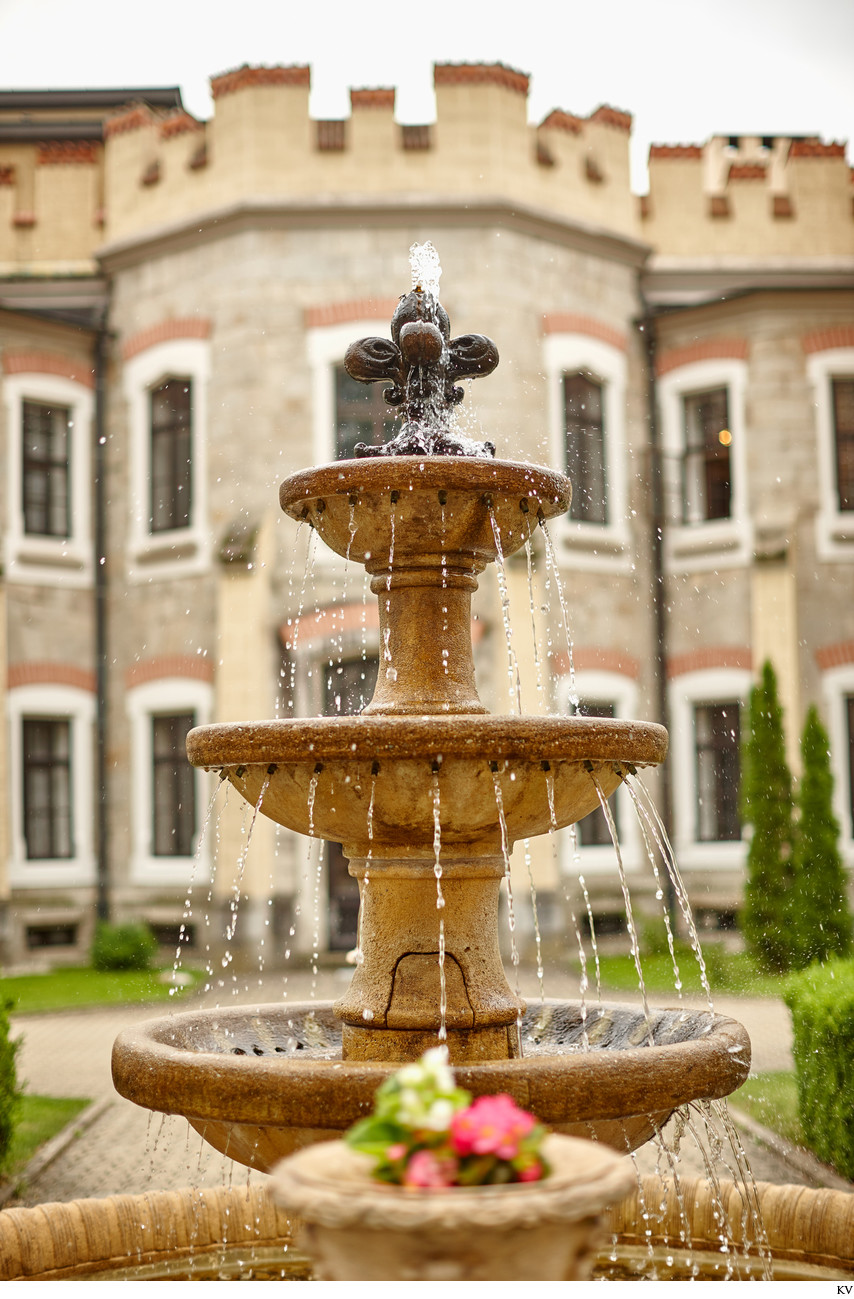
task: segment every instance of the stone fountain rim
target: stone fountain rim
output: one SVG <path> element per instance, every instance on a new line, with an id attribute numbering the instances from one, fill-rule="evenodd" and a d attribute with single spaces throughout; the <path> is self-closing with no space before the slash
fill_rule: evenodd
<path id="1" fill-rule="evenodd" d="M 256 765 L 274 762 L 315 762 L 463 758 L 520 761 L 616 762 L 642 766 L 662 763 L 668 750 L 667 730 L 657 723 L 586 717 L 526 717 L 515 715 L 442 715 L 275 719 L 241 723 L 217 723 L 194 728 L 187 736 L 187 756 L 195 766 Z"/>
<path id="2" fill-rule="evenodd" d="M 525 462 L 452 456 L 391 456 L 343 460 L 299 471 L 283 481 L 278 492 L 281 508 L 299 522 L 303 516 L 302 509 L 306 501 L 313 498 L 349 494 L 356 490 L 386 493 L 392 490 L 407 491 L 411 482 L 413 489 L 464 491 L 468 493 L 480 491 L 535 497 L 544 516 L 551 517 L 565 512 L 570 506 L 572 490 L 568 477 L 544 466 Z"/>
<path id="3" fill-rule="evenodd" d="M 313 1012 L 331 1016 L 333 1003 L 320 1001 L 189 1011 L 139 1024 L 122 1031 L 113 1046 L 113 1081 L 120 1094 L 144 1107 L 184 1115 L 193 1121 L 342 1130 L 371 1110 L 376 1088 L 400 1066 L 393 1063 L 353 1060 L 236 1055 L 210 1051 L 194 1051 L 174 1045 L 178 1033 L 215 1020 L 219 1024 L 263 1018 L 268 1024 Z M 710 1013 L 711 1029 L 700 1038 L 657 1046 L 533 1056 L 518 1059 L 454 1065 L 458 1084 L 476 1094 L 506 1091 L 546 1123 L 567 1123 L 567 1095 L 573 1093 L 572 1123 L 668 1112 L 695 1099 L 716 1099 L 728 1095 L 746 1079 L 750 1064 L 750 1042 L 745 1029 L 735 1020 Z M 654 1063 L 659 1075 L 651 1086 L 650 1069 Z M 550 999 L 545 1004 L 560 1006 L 568 1003 Z"/>
<path id="4" fill-rule="evenodd" d="M 628 1195 L 636 1184 L 636 1175 L 629 1159 L 598 1143 L 558 1134 L 547 1135 L 542 1150 L 553 1171 L 541 1181 L 490 1186 L 456 1187 L 436 1191 L 383 1185 L 370 1176 L 375 1160 L 349 1148 L 343 1141 L 318 1143 L 298 1151 L 281 1162 L 271 1175 L 274 1199 L 307 1221 L 335 1229 L 358 1227 L 370 1231 L 408 1228 L 457 1234 L 485 1228 L 534 1227 L 544 1222 L 571 1222 L 590 1217 Z"/>

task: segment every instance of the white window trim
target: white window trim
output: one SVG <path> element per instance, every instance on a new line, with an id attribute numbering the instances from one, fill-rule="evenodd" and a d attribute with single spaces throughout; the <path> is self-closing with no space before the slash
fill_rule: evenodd
<path id="1" fill-rule="evenodd" d="M 838 504 L 834 427 L 831 394 L 831 379 L 836 378 L 854 378 L 854 349 L 839 348 L 810 355 L 807 364 L 807 375 L 812 386 L 815 411 L 819 476 L 820 504 L 816 519 L 816 545 L 820 559 L 828 561 L 854 558 L 854 511 L 839 511 Z"/>
<path id="2" fill-rule="evenodd" d="M 718 668 L 687 673 L 676 678 L 670 683 L 671 738 L 668 760 L 673 776 L 674 847 L 679 865 L 686 870 L 743 869 L 747 846 L 745 841 L 700 842 L 695 838 L 697 799 L 695 727 L 694 712 L 696 705 L 739 702 L 742 725 L 746 718 L 746 707 L 753 681 L 748 669 Z"/>
<path id="3" fill-rule="evenodd" d="M 92 585 L 94 566 L 91 528 L 90 481 L 91 436 L 94 413 L 94 396 L 90 389 L 72 379 L 36 372 L 7 376 L 2 383 L 5 404 L 8 452 L 7 465 L 7 530 L 5 542 L 5 574 L 8 580 L 30 584 L 83 586 Z M 23 401 L 50 403 L 70 408 L 71 421 L 69 466 L 70 476 L 69 502 L 71 535 L 67 538 L 33 536 L 26 533 L 22 500 L 23 458 Z"/>
<path id="4" fill-rule="evenodd" d="M 566 463 L 563 388 L 562 380 L 565 373 L 588 372 L 603 385 L 603 421 L 609 522 L 605 525 L 573 520 L 566 514 L 549 525 L 559 549 L 571 554 L 573 567 L 586 570 L 626 569 L 630 567 L 630 534 L 628 520 L 626 417 L 627 358 L 623 351 L 600 340 L 582 334 L 557 333 L 546 336 L 543 345 L 543 359 L 548 391 L 548 414 L 551 463 L 565 468 Z"/>
<path id="5" fill-rule="evenodd" d="M 11 856 L 9 866 L 9 883 L 14 890 L 90 886 L 96 882 L 96 863 L 93 834 L 94 800 L 95 796 L 93 751 L 96 708 L 95 696 L 89 691 L 57 684 L 39 684 L 13 688 L 8 692 L 7 707 L 9 730 Z M 23 810 L 23 719 L 43 717 L 69 721 L 71 725 L 71 798 L 75 855 L 71 858 L 51 859 L 27 859 Z"/>
<path id="6" fill-rule="evenodd" d="M 615 718 L 629 720 L 637 716 L 637 683 L 623 674 L 602 670 L 583 670 L 575 674 L 575 689 L 582 703 L 587 700 L 603 703 L 613 702 Z M 626 873 L 633 873 L 641 868 L 643 860 L 643 847 L 635 809 L 629 794 L 621 785 L 616 794 L 619 811 L 620 847 Z M 582 828 L 578 864 L 585 875 L 613 875 L 615 871 L 615 851 L 612 845 L 584 845 Z M 561 836 L 561 874 L 575 877 L 577 864 L 573 857 L 570 832 L 564 831 Z M 560 713 L 570 713 L 569 696 L 569 676 L 564 676 L 557 681 Z"/>
<path id="7" fill-rule="evenodd" d="M 210 345 L 206 340 L 174 339 L 149 347 L 126 363 L 124 369 L 124 390 L 128 408 L 130 443 L 130 498 L 128 552 L 128 577 L 135 581 L 190 575 L 205 571 L 209 564 L 207 461 L 208 393 L 210 377 Z M 150 392 L 168 378 L 189 378 L 192 383 L 192 501 L 190 527 L 153 533 L 149 529 L 149 500 L 151 467 Z"/>
<path id="8" fill-rule="evenodd" d="M 692 525 L 671 521 L 666 527 L 664 539 L 664 558 L 667 569 L 674 572 L 707 571 L 750 563 L 753 549 L 753 530 L 749 513 L 745 408 L 747 363 L 734 359 L 710 359 L 679 367 L 657 380 L 664 458 L 664 476 L 669 519 L 681 518 L 683 489 L 681 468 L 685 442 L 683 398 L 692 393 L 724 387 L 728 390 L 729 421 L 732 438 L 730 459 L 732 492 L 730 517 Z"/>
<path id="9" fill-rule="evenodd" d="M 849 740 L 845 700 L 847 696 L 854 696 L 854 664 L 847 664 L 823 673 L 822 688 L 826 706 L 832 771 L 834 780 L 834 807 L 840 826 L 840 848 L 846 867 L 854 870 L 854 829 L 848 795 L 849 783 Z"/>
<path id="10" fill-rule="evenodd" d="M 210 793 L 210 781 L 202 770 L 196 769 L 195 790 L 198 823 L 193 856 L 156 856 L 152 850 L 153 759 L 152 744 L 152 717 L 161 714 L 195 713 L 195 725 L 207 724 L 212 712 L 213 687 L 208 683 L 186 678 L 162 678 L 134 688 L 127 694 L 127 709 L 131 730 L 131 809 L 132 843 L 129 879 L 133 884 L 179 888 L 186 887 L 191 881 L 195 884 L 209 882 L 211 867 L 210 845 L 207 838 L 199 853 L 198 842 Z"/>

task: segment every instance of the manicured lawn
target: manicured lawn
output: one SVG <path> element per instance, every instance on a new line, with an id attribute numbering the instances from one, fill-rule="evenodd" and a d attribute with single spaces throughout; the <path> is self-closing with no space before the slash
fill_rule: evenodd
<path id="1" fill-rule="evenodd" d="M 713 993 L 761 997 L 782 995 L 784 978 L 760 972 L 748 953 L 727 953 L 710 943 L 703 950 L 709 983 Z M 638 990 L 638 977 L 634 962 L 629 954 L 600 956 L 602 987 L 614 991 Z M 663 993 L 675 992 L 675 976 L 669 952 L 644 954 L 641 947 L 641 965 L 648 992 Z M 699 964 L 691 948 L 679 946 L 676 952 L 683 992 L 702 993 Z M 588 960 L 588 976 L 592 982 L 595 976 L 594 963 Z"/>
<path id="2" fill-rule="evenodd" d="M 19 1116 L 9 1155 L 8 1167 L 5 1174 L 6 1179 L 12 1180 L 28 1162 L 40 1147 L 53 1138 L 89 1104 L 89 1100 L 76 1098 L 53 1098 L 25 1094 L 20 1103 Z"/>
<path id="3" fill-rule="evenodd" d="M 805 1145 L 797 1110 L 797 1094 L 796 1079 L 793 1073 L 772 1072 L 758 1074 L 749 1078 L 741 1088 L 731 1096 L 730 1102 L 733 1107 L 743 1110 L 754 1119 L 794 1144 Z"/>
<path id="4" fill-rule="evenodd" d="M 23 975 L 0 979 L 0 999 L 13 1001 L 12 1014 L 21 1014 L 98 1006 L 149 1002 L 176 1001 L 187 989 L 178 989 L 170 997 L 170 984 L 158 982 L 159 971 L 99 971 L 86 967 L 68 967 L 41 974 Z M 201 976 L 191 971 L 196 982 Z"/>

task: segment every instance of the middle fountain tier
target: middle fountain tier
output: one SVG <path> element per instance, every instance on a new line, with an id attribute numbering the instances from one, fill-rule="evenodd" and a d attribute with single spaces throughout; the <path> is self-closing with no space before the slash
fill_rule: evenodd
<path id="1" fill-rule="evenodd" d="M 367 568 L 379 609 L 379 671 L 374 697 L 359 716 L 211 725 L 190 731 L 187 750 L 193 764 L 222 773 L 263 814 L 294 831 L 340 843 L 360 886 L 359 959 L 349 990 L 334 1006 L 318 1002 L 189 1012 L 127 1030 L 113 1048 L 113 1077 L 119 1093 L 151 1109 L 184 1115 L 212 1146 L 264 1171 L 299 1145 L 337 1135 L 367 1111 L 382 1078 L 438 1041 L 446 1041 L 459 1083 L 474 1094 L 505 1092 L 555 1130 L 600 1138 L 625 1151 L 645 1141 L 680 1104 L 726 1096 L 746 1079 L 750 1060 L 749 1040 L 741 1025 L 713 1013 L 547 1002 L 529 1011 L 506 980 L 499 950 L 499 895 L 514 842 L 574 824 L 607 799 L 626 776 L 665 759 L 668 738 L 661 725 L 596 718 L 489 715 L 477 694 L 471 638 L 471 598 L 485 565 L 496 561 L 505 600 L 504 560 L 525 545 L 542 522 L 569 509 L 569 479 L 542 467 L 493 459 L 493 446 L 458 438 L 447 415 L 463 395 L 454 380 L 488 373 L 498 362 L 494 344 L 478 334 L 450 340 L 448 318 L 435 297 L 418 286 L 398 304 L 389 339 L 364 339 L 350 347 L 345 365 L 361 381 L 390 380 L 385 399 L 403 409 L 401 433 L 383 448 L 356 447 L 358 458 L 298 473 L 281 484 L 280 505 L 295 521 L 308 523 L 334 552 Z"/>

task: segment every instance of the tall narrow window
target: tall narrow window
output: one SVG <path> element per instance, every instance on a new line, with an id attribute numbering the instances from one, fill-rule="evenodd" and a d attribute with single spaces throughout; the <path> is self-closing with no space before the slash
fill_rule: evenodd
<path id="1" fill-rule="evenodd" d="M 192 385 L 188 378 L 168 380 L 150 392 L 151 468 L 151 489 L 149 523 L 151 533 L 190 527 L 192 500 Z"/>
<path id="2" fill-rule="evenodd" d="M 72 858 L 74 854 L 72 812 L 71 757 L 71 722 L 66 719 L 23 718 L 23 818 L 27 860 Z"/>
<path id="3" fill-rule="evenodd" d="M 832 398 L 838 507 L 840 511 L 854 511 L 854 379 L 843 379 L 837 378 L 832 380 Z"/>
<path id="4" fill-rule="evenodd" d="M 153 716 L 152 721 L 153 792 L 153 855 L 160 857 L 188 857 L 192 855 L 196 824 L 195 773 L 186 756 L 186 735 L 195 724 L 194 713 L 181 714 Z"/>
<path id="5" fill-rule="evenodd" d="M 700 842 L 734 841 L 741 839 L 741 826 L 739 814 L 740 756 L 740 711 L 738 702 L 697 705 L 694 710 L 697 784 L 696 840 Z"/>
<path id="6" fill-rule="evenodd" d="M 579 843 L 583 846 L 612 846 L 611 832 L 606 817 L 600 805 L 579 822 L 577 827 Z M 576 715 L 603 718 L 615 718 L 615 707 L 612 702 L 597 702 L 585 701 L 575 710 Z M 610 803 L 610 809 L 619 834 L 618 809 L 617 800 L 612 796 Z"/>
<path id="7" fill-rule="evenodd" d="M 605 434 L 603 416 L 603 386 L 583 373 L 565 374 L 563 378 L 566 466 L 573 488 L 570 517 L 581 522 L 604 524 L 608 522 L 607 485 L 605 461 Z"/>
<path id="8" fill-rule="evenodd" d="M 354 457 L 356 444 L 380 445 L 394 437 L 395 421 L 394 409 L 385 402 L 383 395 L 385 384 L 364 384 L 351 378 L 342 365 L 335 369 L 336 421 L 336 459 L 348 459 Z"/>
<path id="9" fill-rule="evenodd" d="M 732 492 L 730 454 L 732 435 L 729 427 L 728 396 L 726 387 L 690 394 L 683 397 L 685 436 L 683 466 L 683 522 L 690 524 L 731 517 Z"/>
<path id="10" fill-rule="evenodd" d="M 22 504 L 25 534 L 35 536 L 66 538 L 71 535 L 70 498 L 71 413 L 68 407 L 32 401 L 23 401 L 23 427 Z"/>

